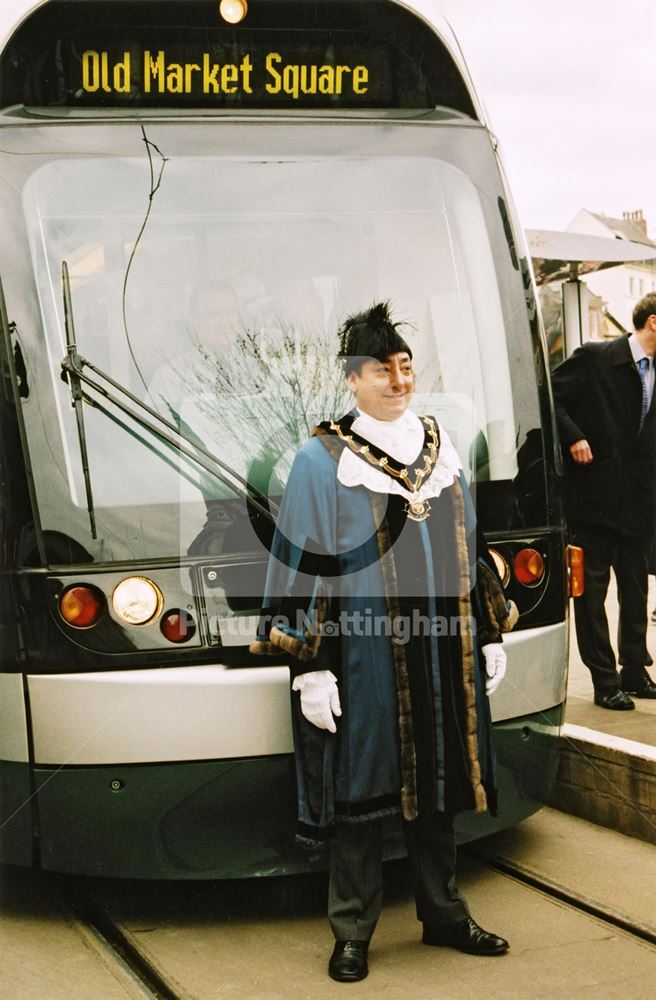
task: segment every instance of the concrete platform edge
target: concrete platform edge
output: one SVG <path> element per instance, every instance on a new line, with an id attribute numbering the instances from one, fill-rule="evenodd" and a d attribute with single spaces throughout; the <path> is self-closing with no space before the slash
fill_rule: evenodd
<path id="1" fill-rule="evenodd" d="M 563 811 L 631 836 L 656 844 L 656 748 L 645 744 L 566 723 L 561 729 L 559 763 L 556 781 L 546 804 Z"/>

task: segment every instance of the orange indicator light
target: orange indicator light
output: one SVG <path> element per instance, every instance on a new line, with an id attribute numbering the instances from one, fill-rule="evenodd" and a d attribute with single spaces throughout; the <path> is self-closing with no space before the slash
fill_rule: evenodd
<path id="1" fill-rule="evenodd" d="M 517 580 L 524 585 L 529 587 L 538 585 L 542 581 L 545 571 L 545 566 L 543 558 L 537 550 L 530 548 L 525 548 L 516 553 L 514 560 L 514 573 Z"/>
<path id="2" fill-rule="evenodd" d="M 94 588 L 80 585 L 76 585 L 69 588 L 62 594 L 59 605 L 60 614 L 66 623 L 77 628 L 87 628 L 93 626 L 98 620 L 102 612 L 104 604 L 102 595 Z"/>
<path id="3" fill-rule="evenodd" d="M 584 550 L 579 546 L 568 545 L 565 551 L 567 574 L 568 592 L 568 596 L 574 597 L 578 597 L 582 595 L 584 591 Z"/>

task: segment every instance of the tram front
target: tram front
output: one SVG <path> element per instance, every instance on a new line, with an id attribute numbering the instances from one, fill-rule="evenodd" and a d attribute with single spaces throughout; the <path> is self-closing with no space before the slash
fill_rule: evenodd
<path id="1" fill-rule="evenodd" d="M 294 798 L 287 667 L 250 656 L 275 514 L 294 452 L 317 422 L 347 409 L 344 381 L 335 361 L 335 331 L 345 315 L 384 297 L 415 325 L 412 350 L 420 361 L 415 408 L 435 415 L 453 439 L 475 489 L 480 519 L 522 618 L 508 642 L 509 678 L 492 699 L 503 796 L 499 827 L 537 809 L 546 780 L 542 738 L 558 729 L 565 692 L 566 585 L 551 409 L 533 288 L 493 142 L 451 35 L 404 4 L 251 0 L 238 23 L 227 23 L 215 2 L 48 0 L 13 30 L 1 56 L 0 191 L 3 206 L 1 462 L 2 466 L 1 693 L 2 861 L 57 870 L 122 876 L 196 878 L 289 872 L 314 863 L 292 843 Z M 460 830 L 463 839 L 492 831 L 490 817 Z"/>

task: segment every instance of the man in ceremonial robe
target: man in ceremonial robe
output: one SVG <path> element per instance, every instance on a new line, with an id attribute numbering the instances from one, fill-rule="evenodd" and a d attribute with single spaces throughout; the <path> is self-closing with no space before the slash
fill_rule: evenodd
<path id="1" fill-rule="evenodd" d="M 499 955 L 508 950 L 508 941 L 477 926 L 455 884 L 454 813 L 466 809 L 495 811 L 495 782 L 488 697 L 506 673 L 501 633 L 514 625 L 517 609 L 506 600 L 480 534 L 458 456 L 444 429 L 432 417 L 417 417 L 408 409 L 415 383 L 411 350 L 383 302 L 348 319 L 340 331 L 340 359 L 357 407 L 343 418 L 322 423 L 296 456 L 285 491 L 274 538 L 258 639 L 251 649 L 259 653 L 287 651 L 291 656 L 292 710 L 298 789 L 299 835 L 312 840 L 330 837 L 331 853 L 328 916 L 336 941 L 328 972 L 336 981 L 354 981 L 368 975 L 367 950 L 382 904 L 382 818 L 401 814 L 424 942 L 482 955 Z"/>

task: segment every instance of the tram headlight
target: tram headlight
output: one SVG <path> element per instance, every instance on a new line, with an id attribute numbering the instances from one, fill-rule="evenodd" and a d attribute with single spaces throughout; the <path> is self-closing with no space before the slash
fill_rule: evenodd
<path id="1" fill-rule="evenodd" d="M 506 587 L 510 579 L 510 567 L 505 557 L 496 549 L 490 548 L 489 552 L 494 564 L 497 573 L 504 587 Z"/>
<path id="2" fill-rule="evenodd" d="M 525 548 L 517 552 L 514 559 L 514 573 L 517 580 L 524 585 L 530 587 L 537 586 L 543 579 L 545 572 L 545 565 L 543 557 L 536 549 L 529 548 Z"/>
<path id="3" fill-rule="evenodd" d="M 148 623 L 160 612 L 163 605 L 163 598 L 160 590 L 152 581 L 143 577 L 130 577 L 121 581 L 115 588 L 112 594 L 112 606 L 116 615 L 128 624 L 139 625 Z"/>
<path id="4" fill-rule="evenodd" d="M 75 585 L 66 589 L 60 597 L 59 608 L 61 616 L 66 623 L 76 628 L 88 628 L 96 624 L 104 607 L 104 597 L 96 588 L 84 585 Z"/>
<path id="5" fill-rule="evenodd" d="M 220 16 L 229 24 L 239 24 L 245 17 L 248 10 L 248 5 L 247 0 L 220 0 L 219 7 Z"/>

